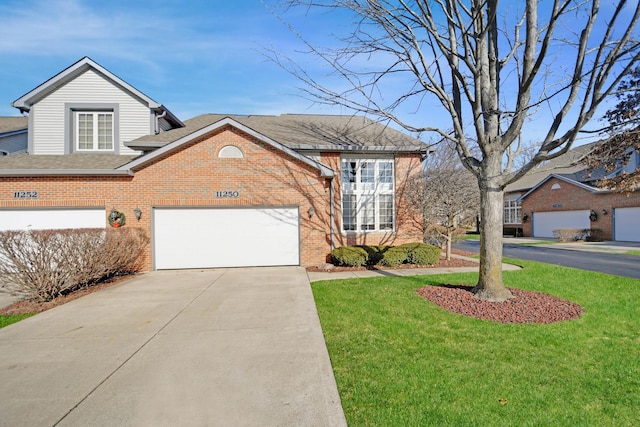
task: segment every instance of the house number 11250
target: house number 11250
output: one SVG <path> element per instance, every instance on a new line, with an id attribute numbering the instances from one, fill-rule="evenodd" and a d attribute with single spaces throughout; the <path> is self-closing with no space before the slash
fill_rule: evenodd
<path id="1" fill-rule="evenodd" d="M 235 198 L 239 197 L 239 192 L 237 191 L 216 191 L 216 198 Z"/>

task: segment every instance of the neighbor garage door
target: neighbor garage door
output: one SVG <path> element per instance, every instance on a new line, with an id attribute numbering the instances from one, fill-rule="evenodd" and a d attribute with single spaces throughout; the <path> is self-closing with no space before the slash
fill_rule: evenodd
<path id="1" fill-rule="evenodd" d="M 258 266 L 299 265 L 299 218 L 298 207 L 293 208 L 154 208 L 154 264 L 156 269 L 171 269 Z"/>
<path id="2" fill-rule="evenodd" d="M 614 240 L 621 241 L 627 241 L 640 242 L 640 207 L 631 207 L 627 208 L 618 208 L 614 209 Z"/>
<path id="3" fill-rule="evenodd" d="M 86 228 L 104 228 L 106 225 L 106 213 L 104 208 L 93 208 L 89 209 L 33 209 L 29 210 L 19 209 L 15 209 L 0 210 L 0 231 L 11 230 L 42 229 Z"/>
<path id="4" fill-rule="evenodd" d="M 553 230 L 565 228 L 586 229 L 591 227 L 589 218 L 590 210 L 577 210 L 575 211 L 534 212 L 533 217 L 533 236 L 548 238 L 554 237 Z"/>

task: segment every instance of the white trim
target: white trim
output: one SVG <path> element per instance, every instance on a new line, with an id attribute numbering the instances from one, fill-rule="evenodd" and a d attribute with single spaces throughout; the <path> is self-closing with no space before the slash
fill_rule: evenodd
<path id="1" fill-rule="evenodd" d="M 391 232 L 395 231 L 396 215 L 395 196 L 396 192 L 395 185 L 396 164 L 393 158 L 387 157 L 353 157 L 343 156 L 340 160 L 341 192 L 340 198 L 342 215 L 341 220 L 341 229 L 343 233 Z M 381 204 L 381 196 L 390 196 L 392 205 L 392 215 L 391 228 L 381 228 L 381 219 L 382 215 Z M 346 211 L 344 204 L 346 196 L 351 199 L 352 209 L 355 216 L 355 229 L 346 229 L 344 220 Z M 383 162 L 391 164 L 391 183 L 385 185 L 380 182 L 380 166 Z M 345 162 L 349 164 L 355 164 L 355 182 L 345 184 L 345 174 L 343 168 Z M 367 164 L 373 164 L 373 171 L 371 172 L 372 182 L 363 182 L 362 167 Z M 368 221 L 364 220 L 372 218 L 373 222 Z M 353 172 L 348 172 L 350 176 Z"/>
<path id="2" fill-rule="evenodd" d="M 150 109 L 161 109 L 163 105 L 158 103 L 101 66 L 88 57 L 85 57 L 80 60 L 13 102 L 12 106 L 23 111 L 29 111 L 33 102 L 33 98 L 41 98 L 45 92 L 53 91 L 78 75 L 89 69 L 93 69 L 103 75 L 114 83 L 146 103 Z"/>

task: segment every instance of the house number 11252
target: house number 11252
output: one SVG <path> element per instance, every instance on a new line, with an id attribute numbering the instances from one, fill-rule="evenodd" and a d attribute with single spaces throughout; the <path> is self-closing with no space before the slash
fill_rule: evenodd
<path id="1" fill-rule="evenodd" d="M 239 197 L 239 192 L 237 191 L 216 191 L 216 198 L 235 198 Z"/>

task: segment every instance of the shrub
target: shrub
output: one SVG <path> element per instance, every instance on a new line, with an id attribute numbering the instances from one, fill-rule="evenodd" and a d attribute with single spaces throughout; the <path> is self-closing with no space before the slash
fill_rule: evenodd
<path id="1" fill-rule="evenodd" d="M 363 245 L 359 245 L 355 248 L 361 248 L 366 251 L 367 255 L 366 265 L 377 265 L 381 261 L 383 257 L 385 252 L 391 248 L 390 246 L 385 246 Z"/>
<path id="2" fill-rule="evenodd" d="M 366 250 L 361 247 L 345 246 L 336 248 L 331 252 L 331 256 L 333 264 L 340 266 L 364 266 L 367 262 L 368 255 Z"/>
<path id="3" fill-rule="evenodd" d="M 383 252 L 383 256 L 378 264 L 384 266 L 392 267 L 403 263 L 407 260 L 408 252 L 407 248 L 400 247 L 393 247 Z"/>
<path id="4" fill-rule="evenodd" d="M 604 240 L 603 233 L 604 232 L 600 229 L 595 228 L 593 229 L 586 229 L 582 230 L 583 235 L 587 241 L 592 242 L 600 242 Z"/>
<path id="5" fill-rule="evenodd" d="M 553 230 L 554 237 L 558 238 L 559 242 L 567 242 L 580 240 L 584 239 L 583 230 L 570 228 L 560 229 Z"/>
<path id="6" fill-rule="evenodd" d="M 418 246 L 414 247 L 408 251 L 407 259 L 407 263 L 421 265 L 431 265 L 435 264 L 439 261 L 441 254 L 441 249 L 432 245 L 426 244 L 418 244 Z"/>
<path id="7" fill-rule="evenodd" d="M 81 229 L 8 231 L 0 232 L 0 276 L 2 280 L 0 291 L 25 298 L 44 302 L 59 296 L 96 283 L 113 275 L 131 273 L 140 270 L 140 257 L 149 240 L 144 231 L 136 228 L 124 229 Z"/>

